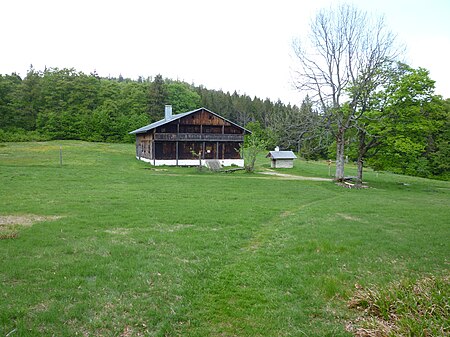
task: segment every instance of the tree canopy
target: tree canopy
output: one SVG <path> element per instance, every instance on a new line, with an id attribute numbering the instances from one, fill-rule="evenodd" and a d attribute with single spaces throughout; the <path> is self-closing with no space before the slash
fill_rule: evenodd
<path id="1" fill-rule="evenodd" d="M 186 112 L 203 106 L 243 126 L 250 122 L 257 122 L 265 127 L 269 126 L 272 115 L 281 111 L 295 111 L 297 107 L 256 97 L 251 98 L 247 95 L 208 89 L 204 87 L 164 78 L 159 74 L 152 78 L 139 77 L 136 81 L 120 76 L 116 78 L 101 78 L 95 73 L 85 74 L 74 69 L 45 68 L 42 72 L 31 67 L 23 79 L 16 74 L 0 75 L 0 141 L 40 139 L 75 139 L 91 141 L 122 142 L 129 142 L 134 140 L 133 136 L 127 135 L 130 131 L 158 120 L 164 117 L 164 104 L 171 104 L 175 113 Z"/>

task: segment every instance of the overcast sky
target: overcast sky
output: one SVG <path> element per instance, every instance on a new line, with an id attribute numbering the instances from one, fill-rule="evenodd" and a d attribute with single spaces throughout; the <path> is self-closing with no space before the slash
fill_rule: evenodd
<path id="1" fill-rule="evenodd" d="M 164 77 L 182 80 L 212 89 L 235 90 L 243 94 L 298 104 L 303 96 L 292 89 L 291 81 L 292 53 L 292 39 L 306 35 L 309 21 L 318 9 L 339 2 L 331 0 L 298 1 L 290 0 L 257 1 L 233 0 L 220 1 L 204 0 L 128 0 L 124 1 L 108 0 L 5 0 L 0 7 L 0 29 L 1 35 L 0 74 L 16 72 L 23 76 L 31 64 L 40 71 L 46 67 L 71 68 L 88 73 L 96 70 L 100 76 L 148 77 L 161 73 Z M 432 79 L 436 81 L 436 93 L 450 99 L 450 0 L 361 0 L 354 2 L 357 7 L 377 15 L 384 15 L 388 26 L 407 47 L 406 62 L 414 67 L 423 67 L 430 70 Z"/>

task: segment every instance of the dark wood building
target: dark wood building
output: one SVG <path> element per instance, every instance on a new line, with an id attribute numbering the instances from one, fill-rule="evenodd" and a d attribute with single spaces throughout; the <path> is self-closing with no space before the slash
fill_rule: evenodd
<path id="1" fill-rule="evenodd" d="M 172 109 L 171 105 L 166 105 L 165 115 L 164 119 L 130 132 L 136 135 L 136 158 L 150 163 L 157 166 L 162 165 L 190 166 L 199 164 L 198 153 L 201 157 L 202 165 L 207 160 L 218 160 L 222 165 L 227 166 L 234 164 L 240 166 L 244 164 L 239 152 L 240 147 L 244 140 L 244 135 L 250 131 L 238 125 L 205 108 L 201 108 L 180 114 L 172 115 Z"/>

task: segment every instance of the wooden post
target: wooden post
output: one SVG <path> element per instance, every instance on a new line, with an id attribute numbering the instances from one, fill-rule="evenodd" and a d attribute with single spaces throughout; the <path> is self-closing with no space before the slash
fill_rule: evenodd
<path id="1" fill-rule="evenodd" d="M 216 145 L 216 152 L 215 159 L 217 159 L 218 161 L 219 157 L 219 143 L 217 140 Z"/>
<path id="2" fill-rule="evenodd" d="M 61 168 L 63 163 L 62 154 L 62 145 L 60 145 L 60 166 Z"/>
<path id="3" fill-rule="evenodd" d="M 153 162 L 153 166 L 156 166 L 156 143 L 154 140 L 152 143 L 152 152 Z"/>
<path id="4" fill-rule="evenodd" d="M 179 154 L 178 155 L 179 147 L 179 143 L 180 142 L 176 141 L 176 166 L 178 166 Z"/>
<path id="5" fill-rule="evenodd" d="M 202 154 L 202 158 L 204 159 L 205 149 L 205 142 L 202 142 L 202 151 L 201 149 Z"/>

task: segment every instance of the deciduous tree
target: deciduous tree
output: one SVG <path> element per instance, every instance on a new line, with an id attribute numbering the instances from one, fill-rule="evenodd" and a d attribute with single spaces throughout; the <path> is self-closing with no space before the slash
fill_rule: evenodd
<path id="1" fill-rule="evenodd" d="M 414 69 L 407 65 L 400 63 L 393 74 L 393 78 L 390 84 L 386 89 L 383 111 L 386 116 L 375 125 L 380 135 L 380 147 L 375 155 L 371 160 L 371 164 L 377 169 L 389 170 L 394 172 L 427 177 L 433 175 L 432 162 L 437 149 L 441 144 L 441 140 L 445 138 L 445 127 L 448 123 L 449 116 L 441 97 L 434 94 L 434 82 L 429 76 L 429 72 L 422 68 Z"/>
<path id="2" fill-rule="evenodd" d="M 398 52 L 394 45 L 395 39 L 393 35 L 385 26 L 382 18 L 373 19 L 366 13 L 353 6 L 344 4 L 334 8 L 320 10 L 310 25 L 310 33 L 307 39 L 294 42 L 293 48 L 299 62 L 298 68 L 295 73 L 297 77 L 297 88 L 308 92 L 314 100 L 318 102 L 321 112 L 326 116 L 336 141 L 336 170 L 335 179 L 341 181 L 344 177 L 344 157 L 345 133 L 364 112 L 358 108 L 357 101 L 371 89 L 373 84 L 373 77 L 377 76 L 379 68 L 397 57 Z M 351 101 L 349 97 L 350 89 L 352 93 Z"/>
<path id="3" fill-rule="evenodd" d="M 259 153 L 263 152 L 267 149 L 267 145 L 266 141 L 260 138 L 256 133 L 254 135 L 253 133 L 245 136 L 244 146 L 241 146 L 240 151 L 241 155 L 244 159 L 244 167 L 247 172 L 254 172 L 256 160 Z"/>
<path id="4" fill-rule="evenodd" d="M 167 104 L 171 104 L 173 108 L 173 113 L 180 113 L 190 111 L 195 109 L 199 107 L 201 99 L 197 92 L 191 89 L 189 85 L 186 83 L 176 81 L 167 84 Z"/>

